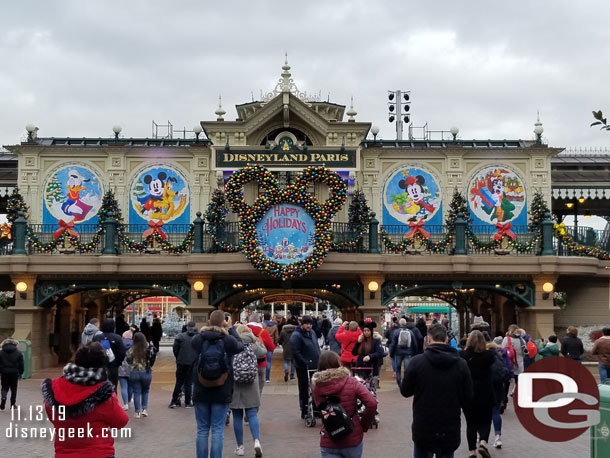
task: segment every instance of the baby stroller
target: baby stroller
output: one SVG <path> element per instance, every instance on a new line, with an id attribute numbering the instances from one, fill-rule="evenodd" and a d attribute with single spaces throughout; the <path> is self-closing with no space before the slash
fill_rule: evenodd
<path id="1" fill-rule="evenodd" d="M 314 427 L 316 424 L 316 414 L 315 410 L 316 408 L 314 400 L 311 380 L 313 375 L 317 371 L 314 369 L 312 370 L 308 370 L 308 381 L 309 379 L 308 388 L 308 397 L 307 412 L 305 418 L 305 425 L 308 427 Z"/>
<path id="2" fill-rule="evenodd" d="M 373 367 L 351 367 L 352 376 L 354 377 L 377 399 L 376 393 L 379 376 L 373 376 Z M 371 427 L 378 429 L 380 420 L 378 411 L 377 410 Z M 358 400 L 357 402 L 358 414 L 361 415 L 364 410 L 364 405 Z"/>

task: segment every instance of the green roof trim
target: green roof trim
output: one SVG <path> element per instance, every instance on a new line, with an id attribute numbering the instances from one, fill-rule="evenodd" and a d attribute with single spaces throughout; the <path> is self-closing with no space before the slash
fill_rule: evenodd
<path id="1" fill-rule="evenodd" d="M 450 313 L 452 307 L 446 306 L 442 306 L 417 306 L 408 308 L 408 313 Z"/>

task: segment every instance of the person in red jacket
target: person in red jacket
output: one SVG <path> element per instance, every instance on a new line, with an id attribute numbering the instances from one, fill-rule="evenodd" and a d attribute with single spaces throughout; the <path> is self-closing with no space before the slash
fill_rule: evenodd
<path id="1" fill-rule="evenodd" d="M 320 437 L 321 457 L 335 457 L 340 456 L 361 457 L 363 450 L 363 433 L 367 431 L 372 423 L 377 409 L 377 400 L 362 384 L 350 375 L 350 371 L 341 365 L 340 357 L 333 351 L 323 351 L 319 359 L 318 370 L 313 376 L 312 381 L 314 401 L 317 406 L 324 402 L 327 396 L 337 396 L 346 413 L 354 421 L 354 428 L 350 433 L 338 439 L 332 440 L 323 428 Z M 365 408 L 361 416 L 358 415 L 357 400 L 361 401 Z"/>
<path id="2" fill-rule="evenodd" d="M 273 352 L 275 348 L 275 345 L 268 331 L 264 329 L 261 323 L 261 316 L 257 313 L 253 313 L 250 317 L 250 321 L 247 325 L 253 333 L 263 344 L 266 348 L 268 352 Z M 262 396 L 262 393 L 265 382 L 265 376 L 267 364 L 267 356 L 257 359 L 258 365 L 258 371 L 259 391 Z"/>
<path id="3" fill-rule="evenodd" d="M 63 370 L 64 376 L 54 379 L 45 379 L 42 384 L 42 391 L 45 408 L 48 417 L 55 429 L 55 458 L 73 458 L 85 456 L 89 458 L 106 458 L 115 456 L 114 439 L 108 436 L 111 428 L 123 428 L 128 422 L 128 416 L 121 406 L 114 391 L 114 386 L 107 378 L 106 368 L 108 361 L 105 350 L 99 342 L 93 342 L 77 349 L 72 362 L 67 364 Z M 83 438 L 74 433 L 74 437 L 69 437 L 70 427 L 74 431 L 84 431 Z"/>
<path id="4" fill-rule="evenodd" d="M 336 340 L 341 343 L 341 364 L 348 369 L 351 369 L 352 363 L 356 361 L 357 357 L 352 354 L 353 348 L 362 332 L 358 325 L 358 323 L 354 321 L 349 322 L 345 321 L 341 327 L 337 331 L 335 335 Z"/>

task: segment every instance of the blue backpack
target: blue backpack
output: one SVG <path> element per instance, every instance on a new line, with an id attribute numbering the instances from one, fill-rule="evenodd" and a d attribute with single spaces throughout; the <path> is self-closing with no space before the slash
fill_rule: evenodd
<path id="1" fill-rule="evenodd" d="M 204 340 L 198 361 L 198 368 L 197 373 L 199 382 L 206 387 L 216 387 L 224 385 L 228 377 L 228 366 L 226 358 L 226 353 L 224 347 L 224 343 L 222 337 L 212 341 L 208 340 Z"/>

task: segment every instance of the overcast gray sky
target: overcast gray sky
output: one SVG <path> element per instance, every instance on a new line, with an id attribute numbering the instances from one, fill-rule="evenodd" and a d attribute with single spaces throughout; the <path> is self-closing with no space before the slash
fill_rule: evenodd
<path id="1" fill-rule="evenodd" d="M 514 0 L 509 2 L 459 1 L 312 0 L 300 2 L 278 1 L 103 0 L 97 1 L 69 0 L 37 1 L 1 2 L 0 53 L 0 144 L 15 144 L 23 138 L 27 122 L 37 124 L 40 136 L 111 136 L 113 124 L 121 124 L 125 137 L 151 136 L 151 120 L 191 129 L 199 120 L 212 120 L 221 93 L 228 120 L 236 117 L 234 105 L 246 102 L 275 87 L 286 50 L 294 79 L 299 88 L 348 106 L 352 95 L 358 119 L 379 125 L 382 139 L 395 138 L 394 126 L 387 122 L 387 89 L 411 90 L 413 121 L 419 127 L 427 122 L 432 130 L 447 130 L 453 125 L 460 127 L 460 138 L 532 139 L 537 109 L 544 125 L 544 136 L 551 146 L 582 147 L 604 147 L 610 144 L 610 134 L 591 127 L 593 109 L 603 109 L 610 115 L 609 63 L 610 31 L 610 1 Z"/>

